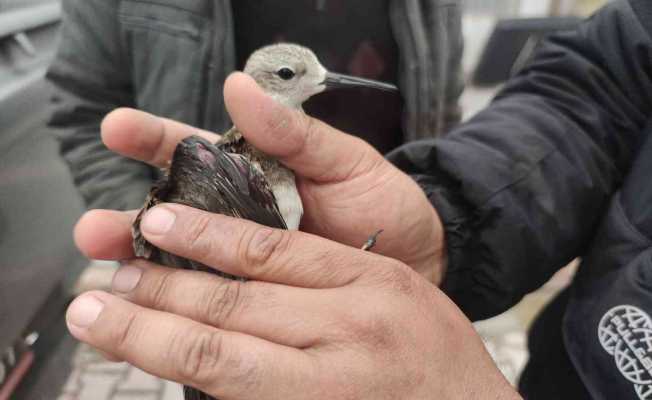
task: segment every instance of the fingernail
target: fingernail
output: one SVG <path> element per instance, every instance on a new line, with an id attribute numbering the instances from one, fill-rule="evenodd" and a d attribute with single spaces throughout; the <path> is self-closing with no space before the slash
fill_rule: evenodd
<path id="1" fill-rule="evenodd" d="M 104 303 L 92 295 L 84 295 L 76 299 L 70 306 L 68 312 L 68 320 L 71 324 L 81 328 L 86 328 L 95 322 L 104 307 Z"/>
<path id="2" fill-rule="evenodd" d="M 146 232 L 155 235 L 161 235 L 167 233 L 171 228 L 174 223 L 176 216 L 173 212 L 166 208 L 162 207 L 157 207 L 147 213 L 144 218 L 141 224 L 141 229 Z"/>
<path id="3" fill-rule="evenodd" d="M 113 291 L 120 293 L 128 293 L 132 291 L 137 285 L 142 275 L 142 270 L 136 267 L 128 265 L 124 265 L 118 270 L 114 276 L 112 283 L 112 287 Z"/>

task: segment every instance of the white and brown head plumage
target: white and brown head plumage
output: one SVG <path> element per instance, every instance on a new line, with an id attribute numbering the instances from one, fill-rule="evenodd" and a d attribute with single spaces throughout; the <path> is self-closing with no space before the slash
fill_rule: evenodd
<path id="1" fill-rule="evenodd" d="M 302 46 L 290 44 L 278 44 L 261 48 L 252 54 L 245 65 L 244 72 L 252 77 L 265 92 L 284 105 L 294 108 L 300 108 L 302 103 L 312 96 L 326 90 L 325 82 L 328 71 L 321 64 L 315 54 L 310 50 Z"/>
<path id="2" fill-rule="evenodd" d="M 263 89 L 267 93 L 281 103 L 294 108 L 300 108 L 302 103 L 311 97 L 326 90 L 351 87 L 364 87 L 387 91 L 397 91 L 396 86 L 380 82 L 329 72 L 319 61 L 316 55 L 308 48 L 294 44 L 281 43 L 264 47 L 253 53 L 248 60 L 245 66 L 244 72 L 250 75 Z"/>

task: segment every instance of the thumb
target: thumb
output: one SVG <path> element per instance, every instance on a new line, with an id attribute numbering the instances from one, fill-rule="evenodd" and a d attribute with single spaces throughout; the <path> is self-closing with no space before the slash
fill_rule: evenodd
<path id="1" fill-rule="evenodd" d="M 288 108 L 278 103 L 265 93 L 250 76 L 240 73 L 234 73 L 226 80 L 224 92 L 226 107 L 234 123 L 249 143 L 265 153 L 276 158 L 299 175 L 322 183 L 343 181 L 367 172 L 379 164 L 384 162 L 384 158 L 369 144 L 358 138 L 344 133 L 299 111 Z"/>

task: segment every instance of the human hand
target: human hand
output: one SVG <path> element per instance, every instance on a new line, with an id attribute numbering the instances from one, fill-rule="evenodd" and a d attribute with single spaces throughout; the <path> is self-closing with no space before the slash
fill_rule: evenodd
<path id="1" fill-rule="evenodd" d="M 444 266 L 444 249 L 442 225 L 436 212 L 419 187 L 408 177 L 383 158 L 376 150 L 360 139 L 343 133 L 300 112 L 283 107 L 264 94 L 250 77 L 236 72 L 225 83 L 225 97 L 228 110 L 234 122 L 249 142 L 264 152 L 277 158 L 295 172 L 305 211 L 300 229 L 355 247 L 360 247 L 368 237 L 380 229 L 384 231 L 373 251 L 402 261 L 436 284 L 441 283 Z M 121 109 L 107 115 L 102 127 L 102 136 L 107 147 L 122 154 L 163 168 L 168 163 L 178 142 L 188 135 L 199 134 L 210 140 L 216 140 L 218 136 L 185 125 L 133 110 Z"/>
<path id="2" fill-rule="evenodd" d="M 248 282 L 225 280 L 212 274 L 161 267 L 141 260 L 128 262 L 114 277 L 113 293 L 90 292 L 75 300 L 68 310 L 67 319 L 71 334 L 116 359 L 121 359 L 155 375 L 188 385 L 221 399 L 375 399 L 514 399 L 518 396 L 496 368 L 470 323 L 448 298 L 404 264 L 389 258 L 349 247 L 307 233 L 272 229 L 247 221 L 209 213 L 178 205 L 165 204 L 148 211 L 140 227 L 147 240 L 161 249 L 235 275 L 251 278 Z M 76 229 L 77 244 L 84 253 L 93 258 L 124 259 L 134 256 L 128 238 L 133 214 L 96 210 L 83 217 Z"/>

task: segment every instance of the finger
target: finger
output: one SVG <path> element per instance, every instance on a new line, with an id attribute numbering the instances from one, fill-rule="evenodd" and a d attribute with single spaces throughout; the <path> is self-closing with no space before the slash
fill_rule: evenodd
<path id="1" fill-rule="evenodd" d="M 186 137 L 193 135 L 198 135 L 212 142 L 218 141 L 218 135 L 171 120 L 159 117 L 135 109 L 121 108 L 108 114 L 103 120 L 101 129 L 103 141 L 108 148 L 127 157 L 142 161 L 157 167 L 166 167 L 171 159 L 177 144 Z"/>
<path id="2" fill-rule="evenodd" d="M 360 139 L 341 132 L 318 120 L 312 118 L 301 112 L 284 107 L 265 94 L 250 76 L 240 73 L 234 73 L 226 81 L 224 91 L 226 106 L 235 124 L 250 143 L 261 151 L 277 158 L 299 175 L 321 182 L 333 182 L 342 181 L 365 173 L 385 162 L 382 156 L 368 144 Z"/>
<path id="3" fill-rule="evenodd" d="M 308 389 L 303 386 L 312 362 L 302 351 L 272 343 L 244 334 L 219 330 L 179 316 L 143 308 L 103 292 L 91 292 L 81 296 L 72 303 L 67 312 L 67 322 L 70 332 L 78 339 L 150 373 L 165 379 L 176 381 L 196 388 L 217 397 L 242 399 L 279 398 L 284 395 L 289 399 L 298 398 L 296 394 Z"/>
<path id="4" fill-rule="evenodd" d="M 175 204 L 166 204 L 155 207 L 146 214 L 141 223 L 141 230 L 148 241 L 157 247 L 179 256 L 191 259 L 232 274 L 259 280 L 297 286 L 316 288 L 332 288 L 346 285 L 359 277 L 373 260 L 374 255 L 301 232 L 273 229 L 249 221 L 206 212 Z"/>
<path id="5" fill-rule="evenodd" d="M 161 267 L 141 260 L 134 260 L 120 269 L 115 275 L 112 285 L 113 292 L 134 303 L 144 307 L 177 314 L 208 325 L 227 330 L 240 332 L 292 347 L 307 348 L 319 341 L 336 322 L 328 319 L 337 303 L 324 293 L 316 293 L 312 290 L 251 281 L 243 282 L 223 279 L 212 274 Z"/>
<path id="6" fill-rule="evenodd" d="M 104 260 L 120 260 L 133 258 L 134 254 L 132 242 L 131 227 L 137 213 L 136 211 L 125 212 L 106 210 L 92 210 L 83 215 L 76 225 L 74 231 L 74 239 L 77 246 L 84 255 L 91 259 Z"/>

